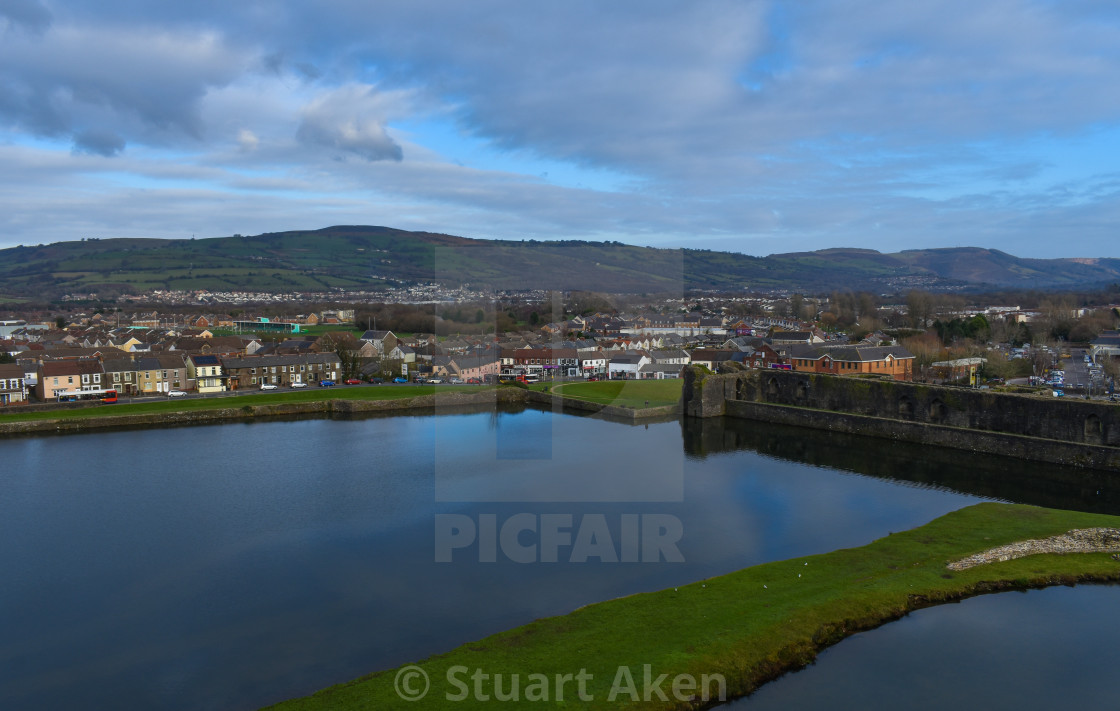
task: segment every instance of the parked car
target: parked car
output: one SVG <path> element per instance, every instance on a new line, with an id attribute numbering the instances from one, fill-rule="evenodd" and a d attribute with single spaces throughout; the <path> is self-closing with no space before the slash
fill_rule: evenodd
<path id="1" fill-rule="evenodd" d="M 335 385 L 334 381 L 328 380 L 323 380 L 319 382 L 319 386 L 322 387 L 332 387 Z"/>
<path id="2" fill-rule="evenodd" d="M 305 382 L 293 382 L 291 385 L 292 388 L 305 388 L 309 385 Z"/>
<path id="3" fill-rule="evenodd" d="M 449 380 L 450 384 L 463 384 L 464 382 L 462 379 L 458 378 L 452 378 Z"/>
<path id="4" fill-rule="evenodd" d="M 599 381 L 599 376 L 598 376 L 592 375 L 594 376 L 590 376 L 587 380 L 590 382 L 595 381 Z"/>
<path id="5" fill-rule="evenodd" d="M 424 384 L 428 382 L 425 378 L 421 377 L 417 377 L 414 381 L 415 384 Z"/>
<path id="6" fill-rule="evenodd" d="M 427 383 L 434 384 L 440 384 L 444 382 L 443 379 L 439 378 L 432 378 L 427 380 Z"/>
<path id="7" fill-rule="evenodd" d="M 278 385 L 275 384 L 263 383 L 260 387 L 261 390 L 274 390 L 278 389 Z"/>
<path id="8" fill-rule="evenodd" d="M 167 393 L 168 398 L 172 398 L 185 397 L 188 393 L 184 391 L 172 390 Z"/>
<path id="9" fill-rule="evenodd" d="M 383 378 L 379 377 L 370 377 L 369 379 L 369 383 L 374 384 L 380 384 L 384 383 L 384 382 Z"/>
<path id="10" fill-rule="evenodd" d="M 362 384 L 363 380 L 356 378 L 350 378 L 345 381 L 345 384 L 350 385 L 358 385 Z"/>
<path id="11" fill-rule="evenodd" d="M 482 382 L 483 381 L 479 378 L 469 378 L 467 382 L 470 384 L 481 384 Z"/>
<path id="12" fill-rule="evenodd" d="M 1065 393 L 1061 390 L 1053 390 L 1052 393 L 1054 397 L 1064 397 Z"/>
<path id="13" fill-rule="evenodd" d="M 402 384 L 406 384 L 408 383 L 408 379 L 403 377 L 395 377 L 392 382 L 395 383 Z"/>

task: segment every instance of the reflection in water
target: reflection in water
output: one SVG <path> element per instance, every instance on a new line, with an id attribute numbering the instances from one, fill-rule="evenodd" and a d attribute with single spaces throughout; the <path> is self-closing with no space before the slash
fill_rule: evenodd
<path id="1" fill-rule="evenodd" d="M 658 421 L 635 426 L 533 408 L 440 415 L 307 419 L 0 440 L 0 572 L 0 708 L 232 709 L 257 707 L 436 653 L 543 616 L 561 614 L 591 602 L 673 586 L 768 561 L 861 545 L 989 497 L 1085 510 L 1108 510 L 1117 492 L 1087 473 L 1028 467 L 1020 462 L 740 421 Z M 681 522 L 683 563 L 573 563 L 562 553 L 556 563 L 481 562 L 478 547 L 464 549 L 449 563 L 435 563 L 434 517 L 447 514 L 503 521 L 520 514 L 570 516 L 574 527 L 588 517 L 607 521 L 614 541 L 626 515 L 673 516 Z"/>
<path id="2" fill-rule="evenodd" d="M 751 696 L 722 706 L 727 711 L 841 711 L 977 709 L 1020 709 L 1029 710 L 1114 708 L 1116 703 L 1116 641 L 1120 633 L 1120 586 L 1085 585 L 987 595 L 917 611 L 875 630 L 853 636 L 822 652 L 812 666 L 767 684 Z"/>
<path id="3" fill-rule="evenodd" d="M 730 418 L 686 419 L 680 420 L 686 455 L 700 459 L 722 452 L 751 451 L 773 457 L 895 481 L 974 495 L 984 498 L 1053 508 L 1120 515 L 1120 479 L 1106 472 L 1032 462 L 986 454 L 930 447 L 884 439 Z"/>

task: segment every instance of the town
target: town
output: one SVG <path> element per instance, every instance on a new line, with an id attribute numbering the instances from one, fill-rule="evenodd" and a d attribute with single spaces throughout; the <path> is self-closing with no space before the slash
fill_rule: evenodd
<path id="1" fill-rule="evenodd" d="M 428 321 L 386 306 L 350 306 L 280 317 L 241 311 L 230 314 L 192 310 L 173 312 L 104 309 L 55 315 L 46 311 L 7 314 L 0 326 L 0 406 L 147 398 L 171 398 L 333 386 L 412 383 L 453 384 L 533 383 L 569 380 L 658 380 L 679 378 L 684 365 L 700 365 L 715 373 L 744 368 L 763 368 L 1026 390 L 1056 397 L 1070 393 L 1113 400 L 1120 349 L 1120 307 L 1114 304 L 1077 308 L 1050 301 L 1035 309 L 1003 306 L 971 307 L 959 299 L 942 303 L 925 292 L 910 292 L 901 304 L 881 303 L 871 295 L 835 294 L 828 297 L 733 295 L 700 295 L 690 299 L 663 299 L 611 309 L 611 297 L 578 293 L 522 295 L 518 307 L 479 300 L 476 294 L 430 309 Z M 393 320 L 410 331 L 372 328 L 377 318 Z M 416 293 L 414 303 L 431 305 L 427 286 Z M 415 331 L 416 324 L 431 326 L 432 332 Z"/>

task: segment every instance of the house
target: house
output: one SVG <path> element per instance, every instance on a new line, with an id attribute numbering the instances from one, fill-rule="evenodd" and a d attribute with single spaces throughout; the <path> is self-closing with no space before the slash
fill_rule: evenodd
<path id="1" fill-rule="evenodd" d="M 737 351 L 726 349 L 696 349 L 691 354 L 691 364 L 700 365 L 705 367 L 712 371 L 716 371 L 720 363 L 732 360 L 732 354 Z"/>
<path id="2" fill-rule="evenodd" d="M 57 400 L 60 394 L 86 390 L 102 390 L 104 370 L 100 360 L 93 358 L 77 359 L 49 360 L 41 363 L 38 372 L 35 394 L 40 401 L 47 402 Z"/>
<path id="3" fill-rule="evenodd" d="M 187 357 L 187 366 L 188 378 L 194 382 L 196 390 L 200 393 L 223 392 L 227 389 L 226 384 L 227 378 L 223 371 L 221 361 L 218 356 L 210 354 L 193 354 Z"/>
<path id="4" fill-rule="evenodd" d="M 294 383 L 304 383 L 315 385 L 324 380 L 337 381 L 341 374 L 341 361 L 335 353 L 301 353 L 297 354 L 240 357 L 223 359 L 223 366 L 228 376 L 230 389 L 253 389 L 265 384 L 287 387 Z"/>
<path id="5" fill-rule="evenodd" d="M 655 379 L 668 379 L 679 378 L 682 370 L 684 366 L 672 363 L 649 363 L 639 367 L 637 377 L 644 380 Z"/>
<path id="6" fill-rule="evenodd" d="M 621 353 L 616 355 L 611 355 L 608 364 L 608 376 L 612 379 L 637 379 L 641 367 L 650 364 L 652 361 L 649 356 L 641 353 Z"/>
<path id="7" fill-rule="evenodd" d="M 691 357 L 689 353 L 680 349 L 670 349 L 666 350 L 656 350 L 651 352 L 651 356 L 654 364 L 674 364 L 679 366 L 688 365 L 691 361 Z"/>
<path id="8" fill-rule="evenodd" d="M 382 355 L 391 351 L 397 344 L 399 339 L 390 331 L 384 330 L 367 330 L 360 338 L 359 340 L 369 343 L 376 349 L 377 354 Z"/>
<path id="9" fill-rule="evenodd" d="M 1120 357 L 1120 331 L 1103 331 L 1099 336 L 1090 343 L 1091 349 L 1091 356 L 1093 360 L 1099 362 L 1106 358 L 1113 358 Z"/>
<path id="10" fill-rule="evenodd" d="M 394 360 L 398 360 L 404 363 L 415 363 L 417 356 L 416 351 L 411 347 L 402 343 L 398 343 L 388 354 L 388 358 Z"/>
<path id="11" fill-rule="evenodd" d="M 104 360 L 103 365 L 106 386 L 115 389 L 122 395 L 135 395 L 139 393 L 139 388 L 137 382 L 137 373 L 135 363 L 129 358 L 115 358 Z"/>
<path id="12" fill-rule="evenodd" d="M 183 357 L 178 354 L 162 353 L 154 356 L 159 364 L 163 381 L 167 384 L 170 390 L 182 390 L 187 388 L 189 378 L 187 365 Z"/>
<path id="13" fill-rule="evenodd" d="M 164 394 L 170 390 L 169 383 L 165 382 L 164 372 L 157 357 L 147 356 L 138 359 L 135 364 L 136 380 L 136 386 L 141 395 L 149 395 Z"/>
<path id="14" fill-rule="evenodd" d="M 11 363 L 9 364 L 0 364 L 0 406 L 4 406 L 16 404 L 27 404 L 27 390 L 23 367 L 17 364 Z"/>
<path id="15" fill-rule="evenodd" d="M 582 351 L 579 352 L 579 362 L 578 360 L 579 373 L 585 377 L 598 376 L 602 376 L 608 374 L 608 356 L 602 351 L 597 350 L 588 352 Z"/>
<path id="16" fill-rule="evenodd" d="M 811 344 L 823 342 L 823 339 L 816 333 L 812 331 L 786 331 L 775 328 L 771 333 L 770 340 L 772 345 L 799 344 Z"/>
<path id="17" fill-rule="evenodd" d="M 573 376 L 579 374 L 579 354 L 575 349 L 557 348 L 544 348 L 521 349 L 512 352 L 508 357 L 511 362 L 508 368 L 534 374 L 540 374 L 545 373 L 562 376 Z M 507 360 L 507 353 L 502 353 L 503 362 Z"/>
<path id="18" fill-rule="evenodd" d="M 500 371 L 500 361 L 495 355 L 466 355 L 466 356 L 453 356 L 453 367 L 460 378 L 467 380 L 476 378 L 484 381 L 496 377 Z"/>
<path id="19" fill-rule="evenodd" d="M 884 347 L 852 345 L 838 346 L 817 346 L 800 344 L 791 346 L 789 358 L 793 370 L 803 372 L 828 373 L 838 375 L 851 375 L 864 374 L 887 375 L 897 380 L 909 381 L 913 379 L 914 355 L 902 346 L 888 346 Z"/>

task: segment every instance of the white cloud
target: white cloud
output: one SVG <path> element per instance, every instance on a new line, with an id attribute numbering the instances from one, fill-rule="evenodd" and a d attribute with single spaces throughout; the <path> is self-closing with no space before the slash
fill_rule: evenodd
<path id="1" fill-rule="evenodd" d="M 386 119 L 397 110 L 404 97 L 402 92 L 387 94 L 379 92 L 373 86 L 347 85 L 322 94 L 314 99 L 302 112 L 302 119 L 296 135 L 301 142 L 334 150 L 339 156 L 350 154 L 369 161 L 386 160 L 401 161 L 403 154 L 400 146 L 386 131 Z"/>

